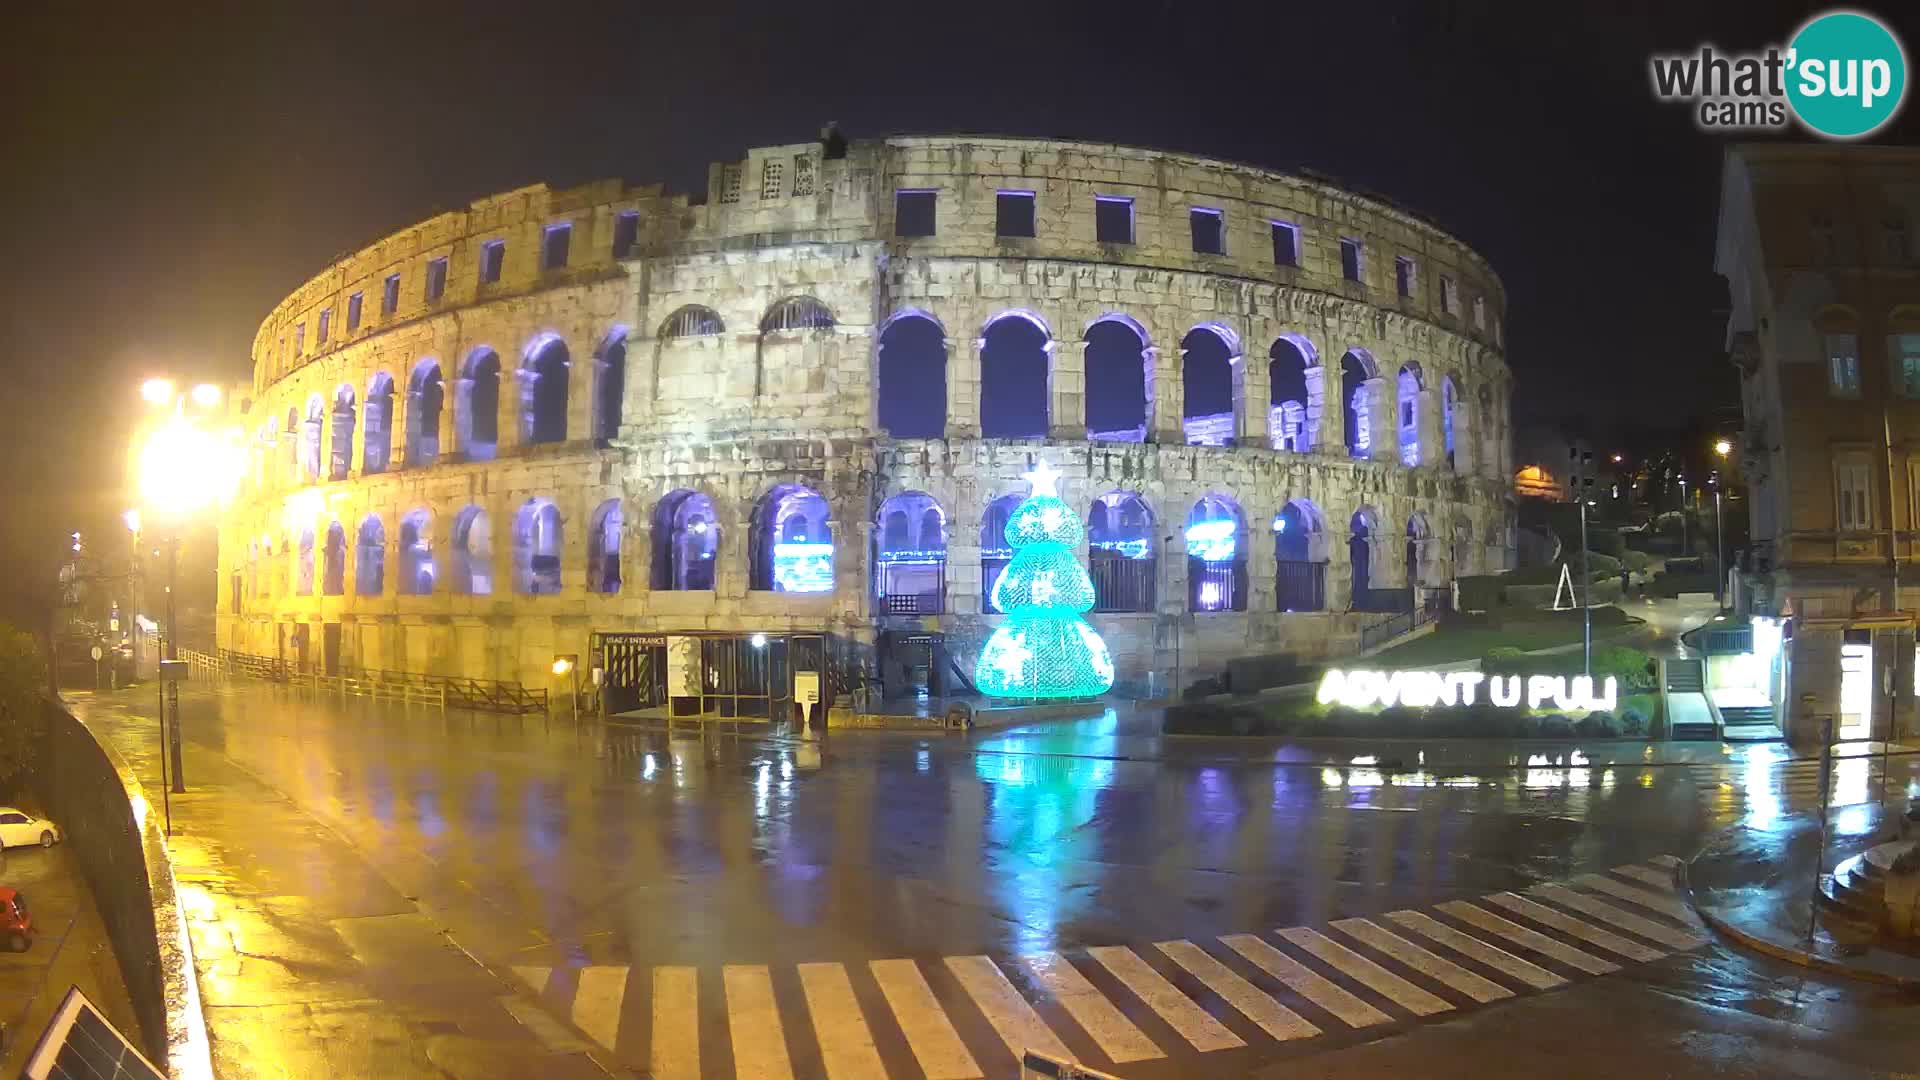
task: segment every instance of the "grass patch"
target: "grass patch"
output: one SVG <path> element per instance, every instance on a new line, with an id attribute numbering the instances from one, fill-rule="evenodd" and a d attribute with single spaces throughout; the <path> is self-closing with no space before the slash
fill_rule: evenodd
<path id="1" fill-rule="evenodd" d="M 1496 649 L 1506 648 L 1530 651 L 1581 644 L 1584 630 L 1578 611 L 1548 617 L 1505 620 L 1498 626 L 1442 625 L 1432 633 L 1389 649 L 1367 659 L 1364 666 L 1415 669 L 1431 665 L 1478 659 Z M 1601 611 L 1619 612 L 1617 608 L 1595 609 L 1594 640 L 1596 644 L 1629 634 L 1643 625 L 1639 620 L 1602 625 Z"/>

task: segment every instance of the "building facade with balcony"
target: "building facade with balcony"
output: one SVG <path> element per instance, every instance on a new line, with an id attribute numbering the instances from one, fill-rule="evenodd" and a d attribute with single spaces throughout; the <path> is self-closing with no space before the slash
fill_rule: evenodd
<path id="1" fill-rule="evenodd" d="M 1776 716 L 1794 742 L 1817 742 L 1828 719 L 1842 739 L 1912 731 L 1914 695 L 1914 622 L 1920 599 L 1920 351 L 1920 273 L 1912 232 L 1920 218 L 1920 150 L 1870 146 L 1766 144 L 1730 148 L 1723 169 L 1715 269 L 1730 283 L 1729 354 L 1740 371 L 1745 425 L 1738 466 L 1746 478 L 1752 546 L 1739 572 L 1739 603 L 1756 618 L 1755 653 Z"/>
<path id="2" fill-rule="evenodd" d="M 341 260 L 288 297 L 260 326 L 246 416 L 253 456 L 246 492 L 222 522 L 220 645 L 308 666 L 453 674 L 542 684 L 556 655 L 575 655 L 648 702 L 750 686 L 776 704 L 794 671 L 876 672 L 890 693 L 954 686 L 994 626 L 991 583 L 1012 555 L 1000 531 L 1039 460 L 1061 471 L 1061 494 L 1086 517 L 1097 627 L 1113 647 L 1121 689 L 1154 692 L 1248 654 L 1340 655 L 1366 627 L 1462 575 L 1506 568 L 1512 512 L 1504 290 L 1484 260 L 1444 231 L 1390 204 L 1315 180 L 1180 154 L 1104 145 L 977 137 L 900 137 L 847 143 L 836 135 L 711 165 L 704 200 L 609 181 L 561 191 L 536 184 L 427 220 Z"/>

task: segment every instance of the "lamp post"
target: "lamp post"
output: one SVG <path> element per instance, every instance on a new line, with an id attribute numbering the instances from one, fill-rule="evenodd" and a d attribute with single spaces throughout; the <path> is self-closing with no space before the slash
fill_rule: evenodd
<path id="1" fill-rule="evenodd" d="M 1722 483 L 1720 470 L 1715 470 L 1709 478 L 1713 487 L 1716 529 L 1716 597 L 1724 606 L 1725 600 L 1724 592 L 1726 580 L 1725 550 L 1722 511 Z M 1723 438 L 1716 441 L 1713 447 L 1716 457 L 1724 462 L 1733 448 L 1730 440 Z"/>
<path id="2" fill-rule="evenodd" d="M 144 524 L 164 531 L 167 562 L 166 599 L 162 670 L 162 739 L 169 744 L 162 766 L 171 765 L 170 791 L 184 794 L 183 747 L 176 675 L 178 670 L 177 565 L 182 530 L 199 515 L 215 507 L 238 484 L 240 456 L 233 438 L 202 423 L 202 417 L 221 405 L 220 389 L 206 383 L 183 390 L 170 380 L 156 377 L 141 384 L 140 395 L 149 407 L 149 419 L 136 431 L 133 458 L 136 487 L 145 505 L 145 513 L 128 512 L 129 528 Z"/>
<path id="3" fill-rule="evenodd" d="M 1681 555 L 1685 556 L 1688 552 L 1687 513 L 1687 498 L 1686 493 L 1687 481 L 1683 473 L 1679 476 L 1680 498 L 1679 509 L 1681 517 L 1682 533 L 1682 544 Z"/>

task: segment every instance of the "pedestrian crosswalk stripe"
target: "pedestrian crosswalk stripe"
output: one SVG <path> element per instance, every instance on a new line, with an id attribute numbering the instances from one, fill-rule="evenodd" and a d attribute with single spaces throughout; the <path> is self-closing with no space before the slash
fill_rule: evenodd
<path id="1" fill-rule="evenodd" d="M 698 974 L 696 968 L 688 966 L 658 966 L 653 969 L 650 1056 L 650 1071 L 655 1080 L 698 1080 L 700 1074 L 698 992 Z"/>
<path id="2" fill-rule="evenodd" d="M 885 1070 L 843 964 L 830 962 L 798 963 L 797 969 L 827 1075 L 832 1080 L 853 1080 L 884 1075 Z"/>
<path id="3" fill-rule="evenodd" d="M 1620 971 L 1617 965 L 1550 938 L 1465 901 L 1438 904 L 1438 909 L 1485 931 L 1493 933 L 1515 944 L 1546 956 L 1589 974 L 1599 975 Z"/>
<path id="4" fill-rule="evenodd" d="M 1280 936 L 1333 966 L 1344 974 L 1417 1015 L 1424 1016 L 1451 1010 L 1452 1004 L 1399 977 L 1343 945 L 1308 928 L 1292 928 L 1279 931 Z"/>
<path id="5" fill-rule="evenodd" d="M 1307 1000 L 1355 1028 L 1390 1022 L 1391 1017 L 1277 949 L 1255 934 L 1223 935 L 1220 940 L 1267 974 Z M 1222 967 L 1222 971 L 1238 981 L 1238 976 Z M 1248 989 L 1260 993 L 1248 983 Z"/>
<path id="6" fill-rule="evenodd" d="M 869 966 L 927 1080 L 977 1080 L 984 1075 L 936 999 L 915 961 L 910 959 L 871 960 Z"/>
<path id="7" fill-rule="evenodd" d="M 552 971 L 551 967 L 514 966 L 512 970 L 532 989 L 534 995 L 538 996 L 544 993 L 551 976 Z"/>
<path id="8" fill-rule="evenodd" d="M 1114 1062 L 1123 1063 L 1162 1057 L 1163 1053 L 1063 956 L 1056 952 L 1024 956 L 1024 961 L 1040 983 L 1068 1012 Z"/>
<path id="9" fill-rule="evenodd" d="M 1511 990 L 1473 973 L 1365 919 L 1354 918 L 1334 921 L 1331 926 L 1378 950 L 1410 968 L 1443 983 L 1481 1003 L 1488 1002 L 1514 996 Z"/>
<path id="10" fill-rule="evenodd" d="M 1649 962 L 1663 958 L 1666 954 L 1613 932 L 1572 917 L 1557 910 L 1512 893 L 1489 894 L 1485 899 L 1541 924 L 1557 929 L 1637 962 Z"/>
<path id="11" fill-rule="evenodd" d="M 1464 955 L 1536 989 L 1550 989 L 1567 984 L 1565 978 L 1455 928 L 1441 923 L 1423 913 L 1411 911 L 1389 913 L 1388 918 L 1401 926 Z"/>
<path id="12" fill-rule="evenodd" d="M 1149 1006 L 1179 1034 L 1198 1050 L 1207 1051 L 1243 1046 L 1245 1042 L 1195 1003 L 1130 949 L 1118 946 L 1088 948 L 1089 955 Z"/>
<path id="13" fill-rule="evenodd" d="M 722 969 L 736 1077 L 740 1080 L 791 1080 L 793 1075 L 779 1012 L 774 996 L 768 967 L 761 965 L 726 965 Z"/>
<path id="14" fill-rule="evenodd" d="M 946 965 L 1016 1058 L 1031 1049 L 1065 1060 L 1077 1060 L 987 956 L 945 957 Z"/>
<path id="15" fill-rule="evenodd" d="M 1574 883 L 1623 899 L 1681 922 L 1686 922 L 1689 917 L 1683 904 L 1671 896 L 1662 896 L 1643 889 L 1628 885 L 1601 874 L 1586 874 L 1575 878 Z"/>
<path id="16" fill-rule="evenodd" d="M 1156 947 L 1185 971 L 1275 1039 L 1284 1041 L 1315 1036 L 1321 1033 L 1321 1029 L 1282 1004 L 1230 969 L 1191 941 L 1179 940 L 1158 943 Z"/>
<path id="17" fill-rule="evenodd" d="M 1555 884 L 1539 884 L 1528 890 L 1531 894 L 1555 902 L 1674 949 L 1690 949 L 1704 943 L 1692 935 L 1629 912 L 1585 894 Z"/>
<path id="18" fill-rule="evenodd" d="M 578 985 L 572 1005 L 573 1024 L 610 1051 L 615 1048 L 628 973 L 628 966 L 591 965 L 579 969 Z"/>
<path id="19" fill-rule="evenodd" d="M 1629 865 L 1614 868 L 1614 872 L 1633 878 L 1657 889 L 1669 891 L 1673 889 L 1673 881 L 1671 871 L 1660 871 L 1641 866 Z"/>

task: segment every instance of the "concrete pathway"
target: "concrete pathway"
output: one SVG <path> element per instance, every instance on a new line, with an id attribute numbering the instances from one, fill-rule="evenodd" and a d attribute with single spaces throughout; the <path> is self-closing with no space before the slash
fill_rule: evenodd
<path id="1" fill-rule="evenodd" d="M 38 932 L 28 952 L 0 952 L 0 1019 L 7 1033 L 0 1071 L 14 1077 L 69 989 L 75 986 L 133 1041 L 140 1043 L 138 1023 L 102 918 L 69 848 L 64 844 L 48 849 L 35 847 L 10 849 L 0 859 L 0 883 L 16 889 L 24 896 Z"/>

